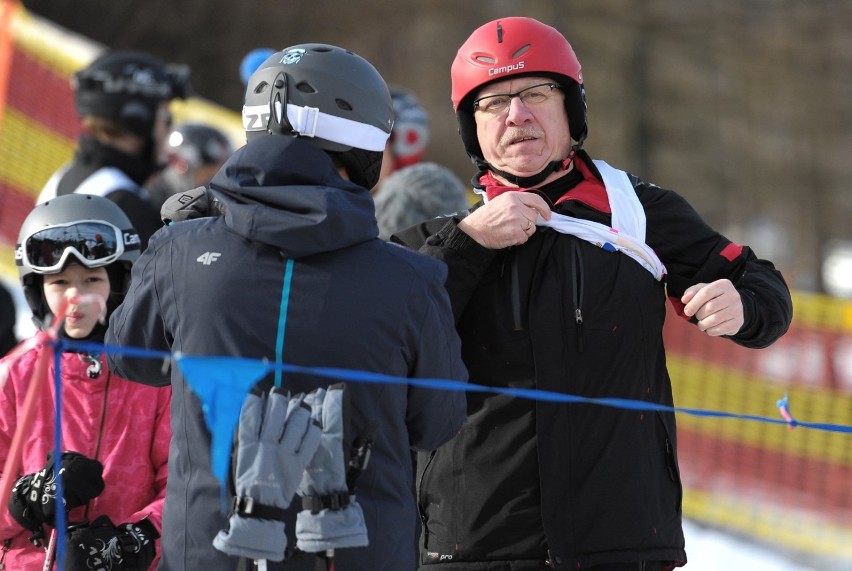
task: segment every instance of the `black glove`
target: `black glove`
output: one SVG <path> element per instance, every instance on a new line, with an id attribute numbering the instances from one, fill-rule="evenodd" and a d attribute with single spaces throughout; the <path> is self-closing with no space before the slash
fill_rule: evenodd
<path id="1" fill-rule="evenodd" d="M 32 531 L 40 529 L 42 524 L 54 525 L 56 509 L 56 483 L 54 473 L 53 452 L 48 454 L 46 466 L 36 473 L 23 476 L 17 480 L 11 492 L 8 507 L 11 516 L 23 527 Z M 103 467 L 100 462 L 75 452 L 66 451 L 62 453 L 60 467 L 63 489 L 63 505 L 68 510 L 84 505 L 103 491 L 105 485 L 102 477 Z"/>
<path id="2" fill-rule="evenodd" d="M 177 222 L 205 217 L 219 216 L 224 214 L 224 205 L 217 199 L 208 193 L 204 186 L 173 195 L 166 200 L 161 207 L 160 215 L 163 223 L 167 226 Z"/>
<path id="3" fill-rule="evenodd" d="M 156 555 L 155 540 L 161 536 L 147 519 L 132 523 L 127 523 L 115 526 L 107 516 L 100 516 L 91 523 L 70 527 L 67 536 L 68 551 L 64 567 L 65 571 L 90 571 L 96 569 L 110 569 L 114 571 L 146 571 Z"/>

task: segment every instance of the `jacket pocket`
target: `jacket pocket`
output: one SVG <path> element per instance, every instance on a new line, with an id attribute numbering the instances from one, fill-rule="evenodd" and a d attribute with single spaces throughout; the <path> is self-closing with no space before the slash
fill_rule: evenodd
<path id="1" fill-rule="evenodd" d="M 658 411 L 656 415 L 661 425 L 664 437 L 662 444 L 666 470 L 670 481 L 676 486 L 677 494 L 677 499 L 675 507 L 675 512 L 680 513 L 682 508 L 683 489 L 678 464 L 675 442 L 672 438 L 668 427 L 662 414 Z"/>
<path id="2" fill-rule="evenodd" d="M 420 559 L 422 564 L 445 563 L 456 560 L 459 519 L 458 496 L 459 484 L 456 478 L 460 449 L 458 439 L 461 433 L 452 440 L 435 451 L 418 453 L 418 462 L 417 503 L 421 526 L 420 549 Z"/>

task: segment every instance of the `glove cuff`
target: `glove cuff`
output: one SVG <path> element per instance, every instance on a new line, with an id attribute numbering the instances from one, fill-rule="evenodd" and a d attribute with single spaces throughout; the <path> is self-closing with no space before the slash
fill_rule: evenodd
<path id="1" fill-rule="evenodd" d="M 160 538 L 160 534 L 149 520 L 146 518 L 137 522 L 125 523 L 120 526 L 123 532 L 119 537 L 119 542 L 124 552 L 135 554 L 142 552 L 147 544 Z"/>
<path id="2" fill-rule="evenodd" d="M 347 508 L 354 499 L 348 491 L 344 491 L 320 496 L 316 495 L 306 496 L 301 496 L 302 510 L 309 510 L 312 514 L 316 514 L 325 509 L 335 510 L 341 510 Z"/>
<path id="3" fill-rule="evenodd" d="M 30 493 L 33 474 L 27 474 L 18 479 L 14 484 L 10 494 L 7 506 L 10 514 L 15 521 L 24 528 L 34 532 L 41 529 L 43 521 L 40 520 L 30 507 L 26 498 Z"/>
<path id="4" fill-rule="evenodd" d="M 220 551 L 232 556 L 245 557 L 251 559 L 266 559 L 272 561 L 283 561 L 287 544 L 284 522 L 279 521 L 245 518 L 234 515 L 229 520 L 229 526 L 227 530 L 221 530 L 213 540 L 213 546 Z"/>
<path id="5" fill-rule="evenodd" d="M 316 553 L 331 549 L 367 546 L 369 544 L 367 531 L 362 510 L 354 498 L 347 508 L 339 510 L 324 509 L 318 513 L 312 513 L 307 510 L 302 511 L 297 514 L 296 526 L 297 548 L 305 552 Z"/>

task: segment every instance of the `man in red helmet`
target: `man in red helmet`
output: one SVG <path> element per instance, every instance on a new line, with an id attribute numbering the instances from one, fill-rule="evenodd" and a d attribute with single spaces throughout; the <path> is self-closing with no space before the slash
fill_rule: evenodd
<path id="1" fill-rule="evenodd" d="M 711 229 L 680 196 L 594 159 L 582 147 L 588 131 L 581 65 L 562 33 L 531 18 L 509 17 L 480 26 L 460 48 L 452 66 L 452 98 L 465 148 L 479 170 L 481 202 L 467 215 L 432 220 L 394 235 L 393 240 L 443 260 L 449 269 L 447 281 L 471 383 L 499 388 L 503 394 L 468 393 L 468 421 L 458 435 L 433 453 L 420 455 L 417 481 L 422 524 L 421 569 L 496 571 L 500 570 L 593 569 L 597 571 L 670 570 L 686 563 L 672 393 L 662 338 L 666 293 L 680 314 L 711 336 L 724 336 L 745 347 L 766 347 L 786 332 L 793 314 L 789 290 L 774 265 Z M 514 397 L 504 389 L 534 389 L 589 398 L 621 398 L 649 405 L 647 411 Z"/>

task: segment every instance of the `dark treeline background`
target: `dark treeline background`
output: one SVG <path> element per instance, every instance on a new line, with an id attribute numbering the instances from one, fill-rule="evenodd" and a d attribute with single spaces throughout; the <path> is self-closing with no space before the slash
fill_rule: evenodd
<path id="1" fill-rule="evenodd" d="M 245 53 L 257 47 L 281 48 L 298 43 L 321 42 L 347 47 L 371 61 L 387 80 L 413 89 L 430 112 L 432 142 L 426 158 L 445 164 L 466 181 L 474 173 L 461 145 L 451 108 L 449 68 L 458 47 L 475 28 L 492 19 L 513 15 L 533 16 L 560 29 L 571 42 L 583 65 L 590 117 L 590 132 L 586 147 L 592 155 L 684 195 L 709 222 L 735 240 L 752 244 L 759 255 L 774 260 L 795 288 L 821 291 L 821 254 L 832 240 L 851 239 L 852 179 L 852 2 L 841 0 L 546 0 L 464 2 L 457 0 L 268 1 L 249 0 L 23 0 L 27 10 L 109 47 L 144 49 L 166 60 L 192 66 L 192 83 L 198 95 L 238 111 L 243 93 L 237 67 Z"/>

